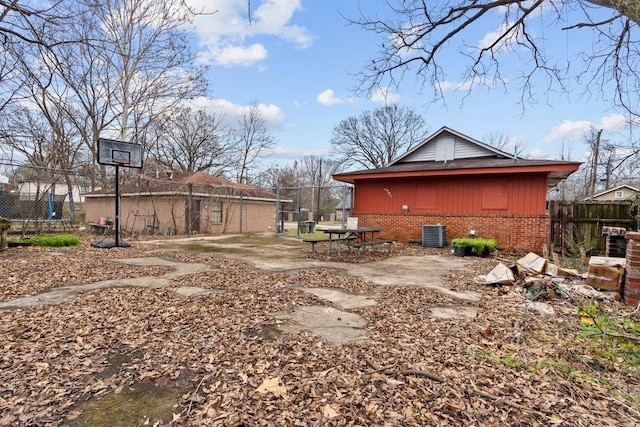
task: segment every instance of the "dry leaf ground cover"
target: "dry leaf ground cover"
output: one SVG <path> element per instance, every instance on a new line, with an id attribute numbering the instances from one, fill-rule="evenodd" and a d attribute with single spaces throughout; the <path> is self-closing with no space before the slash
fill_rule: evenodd
<path id="1" fill-rule="evenodd" d="M 402 286 L 377 286 L 332 268 L 332 259 L 320 253 L 316 257 L 325 261 L 325 267 L 272 273 L 254 269 L 248 259 L 161 249 L 153 255 L 183 262 L 206 263 L 209 270 L 175 279 L 169 287 L 104 289 L 83 294 L 62 305 L 0 310 L 0 426 L 135 426 L 139 425 L 216 426 L 423 426 L 549 426 L 634 426 L 640 423 L 640 386 L 632 348 L 628 353 L 615 352 L 597 336 L 585 336 L 577 306 L 591 303 L 563 298 L 548 300 L 557 314 L 550 316 L 524 308 L 523 292 L 516 287 L 493 287 L 475 284 L 472 277 L 487 273 L 498 262 L 492 259 L 472 258 L 467 269 L 444 272 L 444 283 L 451 288 L 480 291 L 483 296 L 479 303 L 464 302 L 408 283 Z M 116 278 L 166 274 L 166 267 L 142 267 L 114 263 L 109 259 L 147 257 L 151 246 L 134 243 L 131 248 L 94 249 L 85 241 L 78 247 L 51 250 L 39 248 L 14 248 L 0 253 L 1 301 L 39 293 L 47 288 Z M 291 312 L 298 306 L 330 304 L 298 289 L 315 287 L 329 288 L 375 297 L 377 305 L 351 310 L 366 319 L 365 340 L 349 345 L 332 345 L 310 333 L 280 334 L 278 314 Z M 434 318 L 432 307 L 469 307 L 478 310 L 475 318 Z M 448 251 L 398 245 L 391 256 L 433 254 L 451 257 Z M 182 286 L 197 286 L 213 292 L 185 298 L 175 291 Z M 619 314 L 633 310 L 613 302 L 598 308 Z M 366 264 L 388 254 L 370 252 L 357 261 Z M 308 246 L 292 245 L 290 251 L 313 258 Z"/>

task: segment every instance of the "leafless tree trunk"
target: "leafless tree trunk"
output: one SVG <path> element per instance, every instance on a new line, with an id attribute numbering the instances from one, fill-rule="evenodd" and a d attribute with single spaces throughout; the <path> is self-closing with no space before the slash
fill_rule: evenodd
<path id="1" fill-rule="evenodd" d="M 249 105 L 248 109 L 231 133 L 236 159 L 234 163 L 238 165 L 235 169 L 237 182 L 242 183 L 249 183 L 249 169 L 260 159 L 269 154 L 269 150 L 275 146 L 276 140 L 269 132 L 266 121 L 262 113 L 260 105 L 256 102 Z"/>

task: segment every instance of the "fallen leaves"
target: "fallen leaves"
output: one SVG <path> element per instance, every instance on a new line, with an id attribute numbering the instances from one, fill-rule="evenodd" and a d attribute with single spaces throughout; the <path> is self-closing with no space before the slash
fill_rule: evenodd
<path id="1" fill-rule="evenodd" d="M 264 379 L 260 386 L 255 391 L 262 394 L 271 393 L 277 397 L 281 398 L 286 396 L 287 391 L 288 387 L 284 386 L 280 377 L 276 377 L 272 378 L 268 378 Z"/>
<path id="2" fill-rule="evenodd" d="M 333 270 L 329 259 L 325 268 L 286 273 L 269 273 L 253 269 L 243 261 L 169 251 L 155 254 L 181 261 L 206 263 L 211 270 L 175 279 L 169 288 L 155 289 L 134 288 L 106 289 L 86 293 L 64 305 L 0 311 L 0 426 L 31 425 L 70 425 L 82 415 L 82 403 L 119 392 L 124 394 L 132 385 L 144 383 L 186 389 L 165 422 L 180 426 L 221 425 L 630 425 L 640 421 L 638 398 L 640 391 L 636 372 L 609 368 L 597 371 L 585 363 L 582 355 L 594 356 L 597 348 L 575 346 L 576 310 L 557 310 L 553 317 L 522 309 L 523 297 L 505 288 L 489 288 L 475 284 L 472 278 L 496 265 L 491 259 L 470 260 L 469 269 L 450 271 L 445 276 L 451 288 L 482 291 L 481 302 L 460 301 L 432 290 L 411 285 L 379 287 Z M 132 248 L 93 252 L 85 246 L 54 257 L 38 250 L 10 250 L 0 254 L 1 275 L 8 278 L 1 299 L 32 294 L 51 286 L 167 272 L 166 268 L 125 265 L 105 260 L 105 255 L 122 258 L 147 256 L 143 250 Z M 268 335 L 255 332 L 276 325 L 276 314 L 292 312 L 298 306 L 327 304 L 297 287 L 325 287 L 375 297 L 378 305 L 349 310 L 367 319 L 366 342 L 340 346 L 331 345 L 308 332 L 292 335 Z M 432 307 L 473 307 L 478 313 L 475 318 L 433 318 Z M 178 286 L 196 286 L 220 292 L 186 299 L 175 292 Z M 394 254 L 439 253 L 431 249 L 397 247 Z M 358 262 L 388 255 L 369 251 Z M 567 305 L 567 301 L 549 302 L 557 307 Z M 158 420 L 148 419 L 149 425 L 160 425 Z M 129 355 L 117 363 L 118 355 Z"/>

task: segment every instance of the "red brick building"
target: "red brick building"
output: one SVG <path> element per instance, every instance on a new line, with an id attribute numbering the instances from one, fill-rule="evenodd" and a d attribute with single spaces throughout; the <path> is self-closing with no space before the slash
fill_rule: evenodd
<path id="1" fill-rule="evenodd" d="M 511 155 L 444 126 L 428 138 L 424 142 L 383 168 L 342 173 L 334 175 L 335 180 L 354 184 L 353 216 L 358 217 L 359 225 L 382 227 L 387 237 L 402 241 L 421 239 L 422 224 L 443 224 L 446 228 L 446 240 L 466 236 L 474 229 L 476 236 L 496 239 L 499 248 L 510 250 L 539 252 L 550 240 L 550 218 L 546 209 L 547 191 L 579 168 L 580 162 L 522 159 Z"/>

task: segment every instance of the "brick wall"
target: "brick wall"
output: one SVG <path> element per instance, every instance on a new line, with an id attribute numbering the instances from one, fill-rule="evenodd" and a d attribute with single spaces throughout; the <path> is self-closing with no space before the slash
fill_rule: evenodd
<path id="1" fill-rule="evenodd" d="M 531 252 L 541 253 L 543 246 L 548 247 L 550 239 L 550 217 L 546 215 L 468 215 L 464 216 L 456 215 L 432 215 L 405 213 L 368 213 L 354 212 L 354 216 L 358 217 L 359 225 L 383 228 L 383 237 L 402 242 L 413 240 L 421 241 L 422 225 L 431 224 L 443 224 L 446 228 L 446 235 L 447 245 L 453 238 L 469 236 L 469 230 L 475 230 L 475 236 L 495 239 L 500 249 L 519 252 Z"/>
<path id="2" fill-rule="evenodd" d="M 632 305 L 637 305 L 640 301 L 640 232 L 626 232 L 625 237 L 627 239 L 626 256 L 626 263 L 625 280 L 623 293 L 625 303 Z"/>

